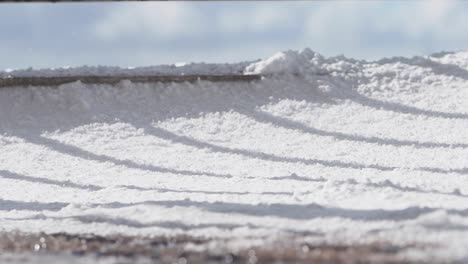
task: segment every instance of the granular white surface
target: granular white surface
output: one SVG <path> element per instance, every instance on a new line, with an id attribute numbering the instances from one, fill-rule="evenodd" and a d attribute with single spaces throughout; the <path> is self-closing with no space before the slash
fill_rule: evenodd
<path id="1" fill-rule="evenodd" d="M 428 259 L 435 257 L 451 260 L 460 260 L 468 256 L 468 52 L 447 53 L 426 57 L 385 59 L 377 62 L 358 61 L 342 57 L 325 58 L 309 50 L 300 52 L 288 51 L 247 66 L 243 72 L 269 74 L 264 80 L 250 83 L 223 83 L 135 84 L 125 81 L 115 86 L 73 83 L 55 87 L 21 87 L 0 89 L 0 231 L 55 232 L 145 235 L 183 234 L 246 239 L 288 234 L 306 235 L 316 241 L 343 242 L 390 241 L 396 243 L 429 243 L 441 246 L 436 250 L 407 254 Z M 41 71 L 33 71 L 30 76 L 41 76 Z"/>

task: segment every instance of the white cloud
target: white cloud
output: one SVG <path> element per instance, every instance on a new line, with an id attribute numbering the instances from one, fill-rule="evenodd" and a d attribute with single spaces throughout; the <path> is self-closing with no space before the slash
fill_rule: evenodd
<path id="1" fill-rule="evenodd" d="M 468 32 L 468 23 L 465 22 L 467 5 L 463 1 L 445 0 L 389 2 L 382 1 L 372 2 L 367 1 L 355 2 L 332 2 L 324 3 L 317 9 L 312 9 L 308 12 L 305 25 L 305 36 L 311 40 L 313 44 L 333 53 L 343 53 L 350 56 L 375 57 L 398 55 L 419 54 L 437 51 L 443 49 L 450 49 L 468 42 L 468 36 L 464 32 Z M 467 48 L 466 44 L 461 48 Z"/>
<path id="2" fill-rule="evenodd" d="M 257 3 L 254 5 L 250 4 L 247 8 L 233 8 L 235 9 L 227 8 L 223 9 L 217 16 L 219 28 L 219 31 L 227 34 L 230 33 L 261 32 L 286 29 L 294 24 L 297 18 L 296 14 L 297 8 L 293 7 L 288 11 L 288 7 L 284 4 L 275 3 L 274 1 L 267 4 L 263 3 Z"/>
<path id="3" fill-rule="evenodd" d="M 421 7 L 420 13 L 422 18 L 424 22 L 430 25 L 434 25 L 442 21 L 446 20 L 456 7 L 456 2 L 453 0 L 428 0 L 420 3 Z"/>
<path id="4" fill-rule="evenodd" d="M 355 34 L 361 32 L 365 29 L 370 30 L 386 32 L 391 31 L 397 31 L 405 34 L 409 36 L 417 36 L 428 31 L 436 33 L 443 30 L 442 26 L 447 26 L 447 22 L 457 7 L 455 1 L 451 0 L 426 0 L 428 1 L 410 2 L 399 2 L 398 4 L 381 2 L 354 2 L 326 3 L 316 10 L 308 14 L 306 26 L 306 30 L 309 34 L 316 35 L 326 35 L 326 33 L 336 33 L 341 32 L 340 35 Z"/>
<path id="5" fill-rule="evenodd" d="M 375 18 L 376 9 L 379 7 L 379 2 L 370 2 L 366 1 L 357 3 L 355 2 L 333 2 L 324 3 L 317 8 L 308 10 L 305 16 L 304 31 L 304 39 L 310 41 L 313 49 L 321 48 L 326 51 L 337 51 L 345 54 L 350 48 L 355 49 L 361 45 L 364 39 L 362 35 L 363 31 L 373 24 L 380 23 Z"/>
<path id="6" fill-rule="evenodd" d="M 427 34 L 438 36 L 443 35 L 449 31 L 453 30 L 454 25 L 449 25 L 448 22 L 455 13 L 457 6 L 457 2 L 450 0 L 428 0 L 411 3 L 406 3 L 396 10 L 393 10 L 381 16 L 382 23 L 381 24 L 381 30 L 396 30 L 410 37 L 417 38 Z"/>
<path id="7" fill-rule="evenodd" d="M 128 36 L 151 36 L 166 39 L 171 39 L 183 36 L 191 36 L 202 33 L 204 29 L 203 16 L 196 8 L 191 5 L 184 3 L 165 2 L 163 3 L 160 2 L 156 3 L 138 3 L 138 5 L 132 3 L 121 5 L 111 10 L 109 14 L 97 22 L 95 29 L 95 33 L 102 38 L 111 39 Z"/>
<path id="8" fill-rule="evenodd" d="M 184 2 L 166 2 L 162 3 L 152 3 L 124 4 L 112 9 L 109 13 L 97 22 L 94 31 L 100 37 L 106 39 L 116 39 L 126 36 L 150 36 L 167 39 L 173 39 L 182 36 L 191 36 L 209 33 L 214 34 L 258 33 L 284 30 L 292 27 L 297 20 L 297 14 L 298 8 L 284 3 L 232 3 L 223 6 L 218 4 L 212 13 L 202 10 L 213 6 L 207 5 L 196 5 Z"/>

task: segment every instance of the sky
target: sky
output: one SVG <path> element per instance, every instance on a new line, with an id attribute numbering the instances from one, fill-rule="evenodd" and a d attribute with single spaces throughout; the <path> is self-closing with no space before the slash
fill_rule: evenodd
<path id="1" fill-rule="evenodd" d="M 247 1 L 235 2 L 229 1 L 209 2 L 137 2 L 83 3 L 0 4 L 0 69 L 35 68 L 88 65 L 143 66 L 184 62 L 237 62 L 268 57 L 276 52 L 290 49 L 299 50 L 307 47 L 326 56 L 343 55 L 360 59 L 374 60 L 385 57 L 423 55 L 444 51 L 468 50 L 468 1 L 442 0 L 394 1 Z"/>

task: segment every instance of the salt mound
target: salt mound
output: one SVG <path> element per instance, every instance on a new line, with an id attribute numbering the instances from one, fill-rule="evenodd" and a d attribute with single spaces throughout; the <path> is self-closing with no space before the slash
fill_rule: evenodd
<path id="1" fill-rule="evenodd" d="M 457 52 L 445 52 L 438 54 L 434 54 L 430 56 L 433 61 L 436 61 L 443 64 L 450 64 L 455 65 L 465 70 L 468 70 L 468 51 L 459 51 Z"/>
<path id="2" fill-rule="evenodd" d="M 324 60 L 323 56 L 315 52 L 308 48 L 301 51 L 296 51 L 290 50 L 283 52 L 279 52 L 267 59 L 256 62 L 251 64 L 246 67 L 244 73 L 247 74 L 267 74 L 282 73 L 301 74 L 307 72 L 315 72 L 319 69 L 318 65 Z"/>
<path id="3" fill-rule="evenodd" d="M 264 60 L 252 63 L 245 68 L 244 74 L 291 74 L 305 76 L 310 76 L 333 73 L 337 74 L 342 73 L 357 72 L 362 70 L 362 66 L 367 62 L 348 58 L 343 56 L 329 57 L 325 57 L 320 54 L 315 52 L 308 48 L 301 51 L 288 50 L 284 52 L 280 52 Z"/>

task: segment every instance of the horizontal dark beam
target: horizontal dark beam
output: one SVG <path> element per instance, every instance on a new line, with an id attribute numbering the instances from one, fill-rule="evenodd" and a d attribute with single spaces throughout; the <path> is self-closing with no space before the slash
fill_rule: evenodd
<path id="1" fill-rule="evenodd" d="M 0 0 L 0 4 L 3 3 L 30 3 L 45 2 L 51 3 L 72 2 L 143 2 L 156 1 L 160 2 L 175 1 L 180 1 L 178 0 L 5 0 L 7 1 Z M 197 0 L 188 0 L 191 1 L 199 1 Z"/>
<path id="2" fill-rule="evenodd" d="M 6 1 L 0 0 L 0 4 L 3 3 L 69 3 L 92 2 L 211 2 L 234 1 L 240 1 L 244 2 L 257 1 L 265 1 L 265 2 L 269 1 L 273 2 L 278 0 L 5 0 Z M 304 1 L 302 0 L 280 0 L 278 1 Z M 312 0 L 315 1 L 330 1 L 328 0 Z"/>
<path id="3" fill-rule="evenodd" d="M 259 80 L 263 77 L 259 75 L 184 75 L 162 76 L 125 76 L 77 76 L 55 77 L 16 77 L 0 78 L 0 87 L 33 86 L 55 86 L 78 81 L 89 84 L 107 84 L 114 85 L 124 80 L 128 80 L 135 83 L 156 83 L 161 82 L 165 83 L 176 82 L 195 82 L 200 81 L 223 82 L 246 82 Z"/>

